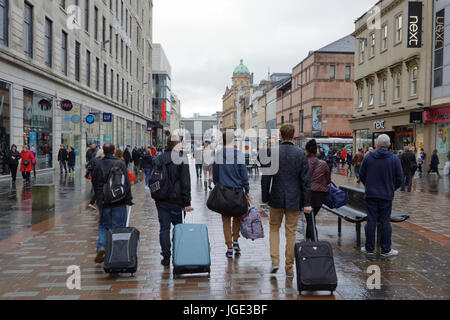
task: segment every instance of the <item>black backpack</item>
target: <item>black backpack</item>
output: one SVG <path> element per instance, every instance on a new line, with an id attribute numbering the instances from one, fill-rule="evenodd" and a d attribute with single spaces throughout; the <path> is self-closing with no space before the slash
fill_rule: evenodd
<path id="1" fill-rule="evenodd" d="M 169 198 L 171 194 L 173 188 L 171 178 L 169 174 L 169 170 L 167 168 L 168 164 L 165 164 L 162 158 L 163 154 L 160 154 L 154 161 L 152 170 L 149 182 L 149 186 L 152 198 L 155 200 L 165 200 Z"/>
<path id="2" fill-rule="evenodd" d="M 126 192 L 125 183 L 126 179 L 122 169 L 120 166 L 114 164 L 110 170 L 107 178 L 106 182 L 103 187 L 103 205 L 113 205 L 125 199 L 126 197 Z"/>

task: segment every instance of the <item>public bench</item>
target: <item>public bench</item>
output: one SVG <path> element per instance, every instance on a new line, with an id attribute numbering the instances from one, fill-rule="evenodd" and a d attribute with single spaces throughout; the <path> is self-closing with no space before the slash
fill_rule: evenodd
<path id="1" fill-rule="evenodd" d="M 323 204 L 324 209 L 338 216 L 338 233 L 340 237 L 341 231 L 342 219 L 348 222 L 355 223 L 356 234 L 357 240 L 356 238 L 357 244 L 361 244 L 361 223 L 367 220 L 366 208 L 365 193 L 364 189 L 361 189 L 349 186 L 340 186 L 339 189 L 343 190 L 347 195 L 348 200 L 347 205 L 337 209 L 332 209 Z M 396 210 L 392 210 L 391 217 L 391 222 L 395 223 L 399 223 L 409 219 L 409 216 Z M 377 235 L 378 243 L 380 239 L 379 232 L 379 224 L 377 230 Z"/>

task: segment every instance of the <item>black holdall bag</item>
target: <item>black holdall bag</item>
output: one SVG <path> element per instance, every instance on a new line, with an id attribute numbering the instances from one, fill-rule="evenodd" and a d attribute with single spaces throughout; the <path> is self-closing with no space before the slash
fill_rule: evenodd
<path id="1" fill-rule="evenodd" d="M 240 217 L 244 215 L 248 212 L 248 203 L 243 190 L 235 188 L 223 186 L 217 183 L 214 188 L 211 192 L 209 197 L 207 201 L 207 206 L 209 210 L 219 213 L 225 216 L 234 217 Z"/>
<path id="2" fill-rule="evenodd" d="M 314 234 L 316 241 L 297 243 L 295 246 L 295 260 L 297 275 L 297 285 L 299 293 L 303 291 L 331 291 L 331 295 L 337 289 L 337 278 L 333 256 L 333 252 L 330 243 L 318 241 L 318 238 L 315 226 L 315 218 L 313 213 L 311 211 Z M 305 239 L 306 241 L 306 228 L 304 228 Z"/>

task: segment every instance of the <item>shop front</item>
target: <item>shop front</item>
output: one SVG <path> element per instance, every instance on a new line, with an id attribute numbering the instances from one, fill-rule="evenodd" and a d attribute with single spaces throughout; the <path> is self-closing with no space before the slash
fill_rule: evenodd
<path id="1" fill-rule="evenodd" d="M 361 149 L 366 150 L 370 147 L 376 147 L 376 142 L 379 136 L 386 133 L 391 139 L 393 151 L 396 153 L 403 150 L 405 146 L 419 150 L 424 146 L 424 126 L 421 120 L 413 122 L 410 111 L 391 115 L 387 115 L 383 117 L 373 117 L 365 119 L 351 120 L 351 126 L 354 133 L 354 142 L 355 150 Z"/>
<path id="2" fill-rule="evenodd" d="M 86 147 L 88 147 L 93 144 L 100 146 L 100 132 L 101 114 L 99 111 L 91 108 L 88 113 L 85 120 L 86 124 Z"/>
<path id="3" fill-rule="evenodd" d="M 79 167 L 81 164 L 81 159 L 80 155 L 82 154 L 81 143 L 81 105 L 77 103 L 73 103 L 67 100 L 61 101 L 61 144 L 65 145 L 67 149 L 70 147 L 74 148 L 75 153 L 76 157 L 76 167 Z"/>
<path id="4" fill-rule="evenodd" d="M 112 113 L 103 113 L 102 119 L 103 125 L 103 144 L 109 143 L 113 143 L 113 136 L 114 128 L 113 121 L 113 117 Z"/>
<path id="5" fill-rule="evenodd" d="M 24 108 L 23 111 L 23 137 L 24 145 L 28 145 L 32 151 L 36 151 L 36 170 L 52 168 L 53 140 L 53 99 L 51 96 L 25 89 L 24 88 L 23 95 Z"/>
<path id="6" fill-rule="evenodd" d="M 10 135 L 11 121 L 10 123 L 11 115 L 11 110 L 10 106 L 11 102 L 11 85 L 8 83 L 0 81 L 0 143 L 1 147 L 0 152 L 0 175 L 6 175 L 10 174 L 8 165 L 5 156 L 6 151 L 10 148 Z"/>
<path id="7" fill-rule="evenodd" d="M 445 164 L 448 160 L 448 155 L 450 151 L 450 106 L 446 106 L 444 107 L 430 110 L 425 112 L 425 121 L 429 122 L 435 125 L 435 142 L 436 148 L 440 162 L 440 169 L 444 168 Z"/>

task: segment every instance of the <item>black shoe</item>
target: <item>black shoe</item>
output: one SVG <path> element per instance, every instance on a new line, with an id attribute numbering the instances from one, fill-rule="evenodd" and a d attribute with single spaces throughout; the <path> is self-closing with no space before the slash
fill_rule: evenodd
<path id="1" fill-rule="evenodd" d="M 163 258 L 163 260 L 161 262 L 162 265 L 165 266 L 170 266 L 170 258 Z"/>

